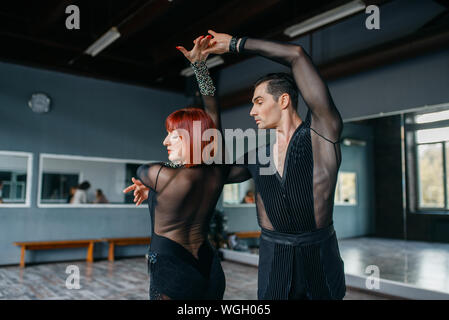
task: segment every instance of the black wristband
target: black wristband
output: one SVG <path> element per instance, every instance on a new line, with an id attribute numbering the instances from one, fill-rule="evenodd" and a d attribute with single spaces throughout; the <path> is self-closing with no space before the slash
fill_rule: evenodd
<path id="1" fill-rule="evenodd" d="M 247 37 L 242 37 L 240 40 L 239 46 L 238 47 L 238 51 L 239 53 L 243 53 L 244 51 L 244 45 L 246 41 L 249 38 Z"/>
<path id="2" fill-rule="evenodd" d="M 236 53 L 237 51 L 237 39 L 236 37 L 232 37 L 229 45 L 229 52 Z"/>

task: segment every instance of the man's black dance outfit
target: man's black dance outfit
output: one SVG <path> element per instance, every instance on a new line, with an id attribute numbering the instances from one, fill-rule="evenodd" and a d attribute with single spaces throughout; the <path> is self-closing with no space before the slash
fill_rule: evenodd
<path id="1" fill-rule="evenodd" d="M 326 86 L 320 77 L 308 55 L 298 46 L 248 38 L 242 47 L 244 52 L 256 54 L 291 67 L 294 79 L 308 108 L 307 114 L 290 139 L 286 154 L 282 176 L 276 171 L 270 175 L 260 175 L 260 167 L 269 167 L 258 162 L 259 157 L 249 153 L 247 160 L 256 159 L 256 164 L 247 163 L 237 170 L 232 169 L 230 179 L 235 182 L 246 179 L 249 172 L 255 181 L 258 221 L 262 231 L 260 241 L 258 283 L 258 299 L 343 299 L 346 290 L 343 260 L 340 255 L 332 218 L 334 195 L 338 171 L 341 162 L 340 137 L 343 124 L 340 115 L 333 102 Z M 273 156 L 273 145 L 268 145 L 255 151 Z"/>

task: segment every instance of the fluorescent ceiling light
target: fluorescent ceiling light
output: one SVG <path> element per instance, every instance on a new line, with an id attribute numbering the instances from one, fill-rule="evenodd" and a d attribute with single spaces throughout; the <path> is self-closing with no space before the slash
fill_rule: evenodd
<path id="1" fill-rule="evenodd" d="M 313 17 L 307 20 L 295 25 L 289 27 L 284 30 L 284 34 L 285 34 L 292 38 L 336 21 L 365 9 L 366 5 L 363 1 L 359 0 L 355 0 L 343 5 Z"/>
<path id="2" fill-rule="evenodd" d="M 113 27 L 109 30 L 84 51 L 84 53 L 90 55 L 94 57 L 100 52 L 103 50 L 120 37 L 120 33 L 116 27 Z"/>
<path id="3" fill-rule="evenodd" d="M 225 62 L 221 56 L 216 56 L 206 61 L 206 65 L 208 68 L 209 69 L 222 64 Z M 185 77 L 188 77 L 193 75 L 194 73 L 193 69 L 190 67 L 183 69 L 180 74 Z"/>

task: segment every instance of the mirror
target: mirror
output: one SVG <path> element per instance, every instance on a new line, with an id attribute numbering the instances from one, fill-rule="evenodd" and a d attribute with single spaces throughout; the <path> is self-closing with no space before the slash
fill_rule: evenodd
<path id="1" fill-rule="evenodd" d="M 122 192 L 124 188 L 132 183 L 130 178 L 135 177 L 137 168 L 142 164 L 151 161 L 101 158 L 61 155 L 41 154 L 40 164 L 38 205 L 41 207 L 50 206 L 70 206 L 74 207 L 85 206 L 121 206 L 125 205 L 134 206 L 133 197 L 132 193 L 125 194 Z"/>

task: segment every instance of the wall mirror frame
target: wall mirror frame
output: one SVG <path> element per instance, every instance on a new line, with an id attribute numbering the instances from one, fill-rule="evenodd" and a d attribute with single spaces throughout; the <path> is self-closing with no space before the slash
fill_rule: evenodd
<path id="1" fill-rule="evenodd" d="M 136 208 L 135 204 L 131 201 L 126 202 L 126 195 L 121 192 L 125 187 L 132 184 L 130 176 L 128 180 L 127 174 L 135 177 L 135 170 L 139 165 L 158 161 L 98 157 L 58 154 L 41 153 L 39 157 L 37 208 Z M 48 188 L 48 182 L 51 178 L 57 181 L 71 181 L 77 185 L 86 180 L 90 182 L 91 186 L 89 190 L 89 199 L 92 200 L 94 192 L 98 189 L 110 188 L 104 193 L 107 200 L 109 199 L 108 203 L 94 203 L 91 201 L 87 203 L 70 203 L 66 200 L 68 185 L 59 188 L 64 190 L 59 192 L 54 190 L 56 188 Z M 53 168 L 58 168 L 58 163 L 70 162 L 77 163 L 92 164 L 94 167 L 103 162 L 109 166 L 117 168 L 121 167 L 119 173 L 110 172 L 109 180 L 99 182 L 99 181 L 85 172 L 86 170 L 77 168 L 77 166 L 67 166 L 62 169 L 52 169 L 52 166 L 47 163 L 53 162 Z M 124 197 L 123 203 L 112 198 Z M 137 208 L 143 208 L 148 209 L 144 202 Z M 98 176 L 102 176 L 102 173 L 97 172 Z M 133 198 L 132 193 L 127 196 Z M 42 184 L 46 181 L 46 187 Z M 129 170 L 129 174 L 125 173 Z"/>
<path id="2" fill-rule="evenodd" d="M 29 208 L 31 205 L 31 192 L 33 177 L 33 153 L 27 152 L 12 151 L 0 150 L 0 157 L 5 157 L 19 158 L 21 157 L 26 158 L 25 162 L 21 168 L 17 167 L 18 161 L 15 161 L 16 171 L 12 171 L 8 168 L 8 164 L 5 162 L 4 164 L 0 163 L 0 171 L 11 177 L 9 180 L 2 181 L 2 203 L 0 203 L 0 208 Z M 25 172 L 26 177 L 24 182 L 23 180 L 23 170 L 27 170 Z M 13 195 L 14 199 L 10 199 L 9 195 Z M 4 197 L 7 192 L 8 197 Z M 23 203 L 21 200 L 23 197 Z"/>

